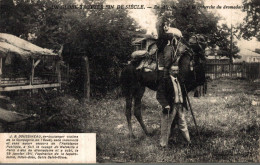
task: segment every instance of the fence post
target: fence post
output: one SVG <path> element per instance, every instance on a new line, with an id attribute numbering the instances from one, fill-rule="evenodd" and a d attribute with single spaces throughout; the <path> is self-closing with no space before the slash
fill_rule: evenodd
<path id="1" fill-rule="evenodd" d="M 229 67 L 229 74 L 232 79 L 232 64 L 230 62 Z"/>
<path id="2" fill-rule="evenodd" d="M 57 77 L 59 85 L 59 88 L 57 89 L 61 89 L 61 61 L 60 60 L 56 63 Z"/>
<path id="3" fill-rule="evenodd" d="M 35 62 L 33 58 L 32 61 L 32 65 L 31 74 L 30 85 L 33 85 L 34 73 L 34 64 Z"/>
<path id="4" fill-rule="evenodd" d="M 242 78 L 246 78 L 246 68 L 245 61 L 243 61 L 242 64 Z"/>

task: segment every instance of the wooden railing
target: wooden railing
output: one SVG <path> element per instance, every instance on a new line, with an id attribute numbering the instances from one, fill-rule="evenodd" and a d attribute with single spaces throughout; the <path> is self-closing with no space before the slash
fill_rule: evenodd
<path id="1" fill-rule="evenodd" d="M 251 80 L 260 79 L 260 63 L 246 63 L 244 62 L 242 63 L 227 64 L 219 63 L 210 63 L 206 64 L 206 76 L 208 76 L 212 79 L 214 79 L 224 77 L 230 77 L 237 78 L 235 77 L 241 78 L 245 78 Z"/>

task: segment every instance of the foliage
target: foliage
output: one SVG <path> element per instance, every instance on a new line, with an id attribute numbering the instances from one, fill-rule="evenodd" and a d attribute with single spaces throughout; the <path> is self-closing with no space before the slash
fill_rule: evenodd
<path id="1" fill-rule="evenodd" d="M 12 128 L 19 131 L 34 132 L 80 132 L 84 129 L 83 120 L 85 120 L 89 117 L 89 113 L 87 108 L 83 106 L 78 100 L 70 96 L 59 93 L 55 90 L 51 90 L 53 91 L 48 91 L 47 95 L 40 93 L 33 94 L 28 100 L 28 94 L 24 93 L 14 97 L 15 103 L 15 107 L 14 111 L 19 112 L 25 114 L 30 114 L 36 116 L 36 118 L 32 118 L 32 120 L 28 121 L 26 126 L 22 125 L 17 128 Z M 17 125 L 13 126 L 17 127 Z"/>
<path id="2" fill-rule="evenodd" d="M 240 30 L 241 30 L 242 37 L 246 39 L 250 39 L 252 37 L 257 37 L 260 42 L 260 8 L 260 4 L 259 0 L 245 0 L 243 1 L 244 7 L 243 12 L 244 10 L 247 14 L 246 19 L 245 17 L 244 22 L 242 25 Z"/>
<path id="3" fill-rule="evenodd" d="M 35 1 L 19 0 L 1 0 L 0 21 L 0 32 L 10 33 L 31 41 L 39 46 L 53 49 L 56 51 L 60 49 L 60 46 L 64 44 L 63 58 L 66 63 L 70 65 L 71 70 L 75 73 L 84 73 L 84 70 L 80 69 L 82 56 L 88 56 L 90 61 L 90 68 L 91 86 L 92 92 L 99 93 L 97 92 L 105 93 L 109 90 L 118 86 L 119 82 L 118 78 L 122 67 L 128 61 L 133 50 L 131 44 L 132 39 L 138 28 L 137 24 L 128 14 L 128 10 L 104 9 L 67 9 L 61 8 L 65 5 L 75 5 L 74 0 L 39 0 Z M 198 10 L 197 6 L 203 5 L 203 1 L 187 0 L 172 1 L 168 0 L 163 0 L 162 5 L 172 6 L 172 8 L 166 10 L 171 12 L 170 17 L 174 16 L 175 20 L 172 24 L 181 30 L 186 40 L 194 33 L 204 34 L 208 38 L 209 46 L 218 45 L 222 51 L 222 56 L 229 56 L 230 50 L 229 30 L 227 26 L 217 27 L 219 17 L 208 11 L 203 9 Z M 82 5 L 101 5 L 105 3 L 105 0 L 84 0 Z M 81 92 L 83 82 L 82 75 L 75 76 L 73 82 L 76 82 L 77 90 Z M 236 54 L 239 50 L 233 42 L 233 50 L 232 54 Z M 165 12 L 165 8 L 157 11 L 158 16 Z M 142 28 L 141 32 L 146 32 Z"/>
<path id="4" fill-rule="evenodd" d="M 237 45 L 237 43 L 236 41 L 235 43 L 233 38 L 232 45 L 232 52 L 231 52 L 231 29 L 233 34 L 234 33 L 235 33 L 234 29 L 229 28 L 226 24 L 222 24 L 221 26 L 218 26 L 218 30 L 213 37 L 211 42 L 214 43 L 219 46 L 220 50 L 220 55 L 230 57 L 230 53 L 234 58 L 238 58 L 240 57 L 236 54 L 240 51 Z M 235 37 L 235 35 L 232 36 L 233 37 Z"/>
<path id="5" fill-rule="evenodd" d="M 221 51 L 220 55 L 229 57 L 230 53 L 230 39 L 231 29 L 226 26 L 228 25 L 217 26 L 218 22 L 221 18 L 219 16 L 202 8 L 204 1 L 187 0 L 171 1 L 167 0 L 163 0 L 160 6 L 166 6 L 169 8 L 163 8 L 156 14 L 161 15 L 166 13 L 167 17 L 175 19 L 171 25 L 176 27 L 182 31 L 183 35 L 186 40 L 193 34 L 202 34 L 206 36 L 208 40 L 208 45 L 212 47 L 218 45 Z M 232 55 L 234 55 L 240 51 L 236 45 L 236 42 L 233 42 L 232 45 L 233 46 Z"/>
<path id="6" fill-rule="evenodd" d="M 68 20 L 62 22 L 66 25 L 71 25 L 70 35 L 68 38 L 69 43 L 65 46 L 64 55 L 64 60 L 68 63 L 73 67 L 77 67 L 81 62 L 81 57 L 87 55 L 90 61 L 91 77 L 91 84 L 93 84 L 94 88 L 102 92 L 106 92 L 110 88 L 118 84 L 118 76 L 123 65 L 122 64 L 127 62 L 132 51 L 131 43 L 132 39 L 131 31 L 135 31 L 135 27 L 133 24 L 133 19 L 128 16 L 126 10 L 107 10 L 94 10 L 94 12 L 88 13 L 88 17 L 86 19 L 82 19 L 82 17 L 78 17 L 80 18 L 75 20 L 74 13 L 69 13 L 65 15 L 63 20 Z M 79 59 L 73 61 L 73 57 L 74 59 Z"/>
<path id="7" fill-rule="evenodd" d="M 176 1 L 163 0 L 161 4 L 161 6 L 165 6 L 169 7 L 167 9 L 163 8 L 160 11 L 159 9 L 157 15 L 162 15 L 163 13 L 175 20 L 172 24 L 172 26 L 174 26 L 181 30 L 186 40 L 192 35 L 195 34 L 203 34 L 208 37 L 210 38 L 212 34 L 214 34 L 217 30 L 217 23 L 219 19 L 219 18 L 212 13 L 211 13 L 206 10 L 198 10 L 197 6 L 202 6 L 203 4 L 203 0 L 202 2 L 193 0 L 180 0 L 176 2 Z"/>
<path id="8" fill-rule="evenodd" d="M 31 39 L 32 42 L 40 46 L 57 50 L 64 44 L 64 59 L 67 64 L 70 64 L 71 69 L 78 69 L 81 63 L 81 56 L 88 56 L 90 60 L 92 89 L 102 89 L 102 92 L 106 92 L 108 88 L 118 85 L 118 77 L 123 64 L 127 62 L 132 51 L 131 41 L 133 36 L 131 32 L 135 32 L 136 24 L 133 19 L 129 17 L 126 10 L 106 9 L 95 10 L 89 9 L 60 9 L 65 5 L 74 5 L 74 0 L 40 0 L 34 1 L 14 0 L 15 3 L 11 0 L 1 1 L 1 9 L 1 20 L 0 31 L 20 36 L 25 39 Z M 92 0 L 90 1 L 83 1 L 85 5 L 92 5 L 103 4 L 104 0 L 96 1 Z M 33 34 L 34 37 L 29 37 Z"/>

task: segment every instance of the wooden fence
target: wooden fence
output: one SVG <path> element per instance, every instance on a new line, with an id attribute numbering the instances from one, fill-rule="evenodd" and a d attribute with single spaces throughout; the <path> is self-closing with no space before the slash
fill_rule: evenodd
<path id="1" fill-rule="evenodd" d="M 248 63 L 242 62 L 244 63 L 236 63 L 229 65 L 231 64 L 221 63 L 207 63 L 206 66 L 206 76 L 209 76 L 211 79 L 215 79 L 223 77 L 243 78 L 250 80 L 260 79 L 260 63 Z"/>

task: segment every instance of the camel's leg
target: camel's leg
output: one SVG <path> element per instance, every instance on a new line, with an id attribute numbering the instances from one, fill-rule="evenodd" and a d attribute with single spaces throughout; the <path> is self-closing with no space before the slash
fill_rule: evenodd
<path id="1" fill-rule="evenodd" d="M 133 133 L 131 119 L 132 115 L 131 111 L 132 107 L 132 96 L 127 96 L 126 99 L 126 109 L 125 113 L 127 120 L 128 123 L 129 135 L 131 139 L 133 137 L 134 139 L 134 135 Z"/>
<path id="2" fill-rule="evenodd" d="M 205 82 L 203 86 L 203 91 L 204 97 L 207 93 L 207 82 Z"/>
<path id="3" fill-rule="evenodd" d="M 199 85 L 199 97 L 203 96 L 202 95 L 202 86 L 203 88 L 202 84 L 200 87 Z"/>
<path id="4" fill-rule="evenodd" d="M 135 95 L 134 98 L 134 114 L 136 118 L 140 124 L 146 135 L 149 135 L 149 132 L 148 132 L 146 127 L 143 121 L 141 109 L 141 100 L 145 91 L 145 89 L 143 86 L 142 89 L 141 87 Z"/>
<path id="5" fill-rule="evenodd" d="M 199 97 L 199 92 L 198 87 L 195 88 L 194 97 Z"/>

